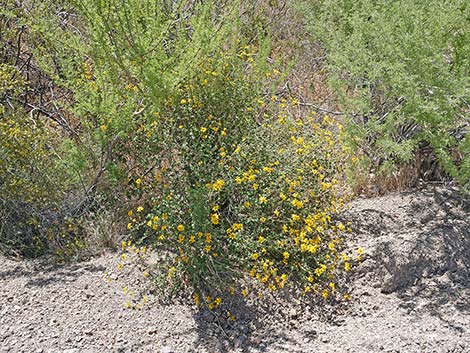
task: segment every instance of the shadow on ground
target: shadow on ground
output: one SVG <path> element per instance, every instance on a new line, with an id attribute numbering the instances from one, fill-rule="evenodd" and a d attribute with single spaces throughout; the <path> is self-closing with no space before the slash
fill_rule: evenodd
<path id="1" fill-rule="evenodd" d="M 403 301 L 401 306 L 411 311 L 418 311 L 425 306 L 430 313 L 440 317 L 442 307 L 450 305 L 464 314 L 470 314 L 470 202 L 468 197 L 452 189 L 431 188 L 415 193 L 404 193 L 400 199 L 386 201 L 386 198 L 379 198 L 374 209 L 359 207 L 355 208 L 356 215 L 354 221 L 360 237 L 368 246 L 369 259 L 359 274 L 379 286 L 384 294 L 394 293 Z M 385 202 L 396 203 L 395 212 L 391 214 Z"/>

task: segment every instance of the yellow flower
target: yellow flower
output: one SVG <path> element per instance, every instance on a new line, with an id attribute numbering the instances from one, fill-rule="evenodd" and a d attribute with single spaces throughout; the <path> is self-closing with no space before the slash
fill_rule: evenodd
<path id="1" fill-rule="evenodd" d="M 137 188 L 140 188 L 142 180 L 139 178 L 135 181 L 135 183 Z"/>
<path id="2" fill-rule="evenodd" d="M 245 287 L 244 289 L 242 289 L 241 293 L 245 298 L 248 294 L 248 291 Z"/>
<path id="3" fill-rule="evenodd" d="M 325 272 L 327 268 L 326 265 L 322 264 L 321 266 L 315 269 L 315 271 L 314 271 L 316 276 L 319 277 Z"/>
<path id="4" fill-rule="evenodd" d="M 185 239 L 185 236 L 182 234 L 180 234 L 178 238 L 178 242 L 181 243 L 183 243 Z"/>
<path id="5" fill-rule="evenodd" d="M 215 298 L 214 302 L 217 307 L 222 303 L 222 299 L 220 297 L 216 297 L 218 298 Z"/>
<path id="6" fill-rule="evenodd" d="M 257 260 L 259 258 L 259 254 L 257 253 L 253 253 L 252 255 L 252 259 L 255 260 Z"/>
<path id="7" fill-rule="evenodd" d="M 180 223 L 177 227 L 177 230 L 181 232 L 185 230 L 185 227 L 181 224 Z"/>
<path id="8" fill-rule="evenodd" d="M 225 181 L 222 179 L 218 179 L 212 186 L 213 190 L 216 191 L 220 191 L 225 184 Z"/>
<path id="9" fill-rule="evenodd" d="M 208 246 L 204 246 L 206 247 L 204 248 L 206 252 L 210 252 L 212 248 L 211 245 L 206 245 Z"/>
<path id="10" fill-rule="evenodd" d="M 328 289 L 324 289 L 322 292 L 322 296 L 324 299 L 328 299 L 329 295 L 329 293 Z"/>
<path id="11" fill-rule="evenodd" d="M 132 223 L 128 223 L 127 225 L 127 229 L 130 230 L 133 228 L 133 227 Z"/>
<path id="12" fill-rule="evenodd" d="M 300 219 L 300 217 L 298 215 L 294 214 L 292 214 L 291 217 L 293 221 L 299 221 Z"/>
<path id="13" fill-rule="evenodd" d="M 137 207 L 137 212 L 141 212 L 145 209 L 141 206 Z"/>
<path id="14" fill-rule="evenodd" d="M 330 287 L 332 292 L 335 292 L 336 288 L 334 283 L 332 282 L 329 283 L 329 287 Z"/>
<path id="15" fill-rule="evenodd" d="M 338 228 L 340 231 L 344 231 L 345 230 L 345 226 L 341 223 L 338 224 Z"/>
<path id="16" fill-rule="evenodd" d="M 197 305 L 199 304 L 199 296 L 196 292 L 193 297 L 194 301 L 194 304 Z"/>
<path id="17" fill-rule="evenodd" d="M 345 262 L 344 265 L 344 270 L 346 271 L 350 271 L 351 267 L 350 263 L 349 262 Z"/>
<path id="18" fill-rule="evenodd" d="M 267 202 L 267 198 L 263 196 L 260 196 L 259 198 L 259 202 L 263 204 L 265 204 Z"/>
<path id="19" fill-rule="evenodd" d="M 233 231 L 243 230 L 243 224 L 239 223 L 234 223 L 232 226 Z"/>
<path id="20" fill-rule="evenodd" d="M 129 211 L 128 212 L 128 216 L 131 217 L 133 216 L 133 211 L 131 210 Z"/>
<path id="21" fill-rule="evenodd" d="M 216 213 L 212 214 L 211 213 L 210 217 L 212 224 L 216 225 L 219 224 L 219 215 Z"/>
<path id="22" fill-rule="evenodd" d="M 297 208 L 300 209 L 303 207 L 303 203 L 299 200 L 298 199 L 294 199 L 292 202 L 292 205 Z"/>
<path id="23" fill-rule="evenodd" d="M 168 271 L 168 277 L 171 278 L 173 277 L 176 272 L 176 267 L 172 266 L 174 267 L 171 267 Z"/>
<path id="24" fill-rule="evenodd" d="M 252 205 L 251 204 L 249 201 L 245 201 L 244 203 L 244 207 L 247 208 L 248 208 Z"/>
<path id="25" fill-rule="evenodd" d="M 266 166 L 262 168 L 264 172 L 270 173 L 274 170 L 270 167 L 266 167 Z"/>

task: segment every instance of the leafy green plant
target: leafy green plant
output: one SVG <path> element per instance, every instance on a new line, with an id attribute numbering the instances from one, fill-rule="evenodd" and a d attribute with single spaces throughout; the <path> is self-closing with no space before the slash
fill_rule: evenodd
<path id="1" fill-rule="evenodd" d="M 469 183 L 470 178 L 468 141 L 469 121 L 469 105 L 468 98 L 470 90 L 468 57 L 470 53 L 469 24 L 470 7 L 468 2 L 459 0 L 401 1 L 350 0 L 336 1 L 322 0 L 303 3 L 313 37 L 322 43 L 326 52 L 331 85 L 335 87 L 346 112 L 352 117 L 348 129 L 353 139 L 374 164 L 386 169 L 392 167 L 397 163 L 410 161 L 418 148 L 430 145 L 445 170 L 463 184 Z"/>

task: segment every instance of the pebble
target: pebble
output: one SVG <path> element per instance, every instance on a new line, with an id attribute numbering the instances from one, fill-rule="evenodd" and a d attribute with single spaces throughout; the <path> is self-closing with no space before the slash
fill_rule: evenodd
<path id="1" fill-rule="evenodd" d="M 163 348 L 162 346 L 161 353 L 176 353 L 174 349 L 170 346 L 164 346 Z"/>
<path id="2" fill-rule="evenodd" d="M 297 310 L 295 308 L 291 308 L 289 311 L 289 317 L 292 318 L 297 318 L 298 314 Z"/>
<path id="3" fill-rule="evenodd" d="M 158 331 L 159 330 L 155 327 L 150 327 L 152 328 L 148 328 L 147 331 L 148 334 L 153 335 L 151 334 L 156 334 Z"/>

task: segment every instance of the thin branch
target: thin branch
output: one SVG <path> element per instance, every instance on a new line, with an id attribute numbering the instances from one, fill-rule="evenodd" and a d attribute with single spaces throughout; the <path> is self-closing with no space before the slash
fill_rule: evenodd
<path id="1" fill-rule="evenodd" d="M 346 113 L 337 111 L 334 111 L 329 109 L 323 108 L 319 106 L 312 103 L 303 102 L 299 102 L 299 105 L 304 106 L 311 107 L 315 109 L 316 110 L 330 114 L 335 115 L 346 115 Z"/>

